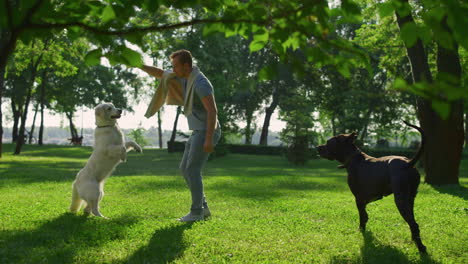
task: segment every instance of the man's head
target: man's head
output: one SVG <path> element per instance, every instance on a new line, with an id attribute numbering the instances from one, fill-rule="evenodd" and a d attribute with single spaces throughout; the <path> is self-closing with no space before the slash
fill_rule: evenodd
<path id="1" fill-rule="evenodd" d="M 343 134 L 335 136 L 329 139 L 326 144 L 318 146 L 317 149 L 318 152 L 321 157 L 331 160 L 336 160 L 340 162 L 344 162 L 349 155 L 356 151 L 356 147 L 354 144 L 355 139 L 357 138 L 357 133 L 353 133 L 349 134 Z"/>
<path id="2" fill-rule="evenodd" d="M 115 125 L 117 118 L 118 120 L 121 116 L 122 110 L 115 107 L 113 104 L 109 103 L 104 103 L 95 107 L 95 124 L 98 126 L 111 126 Z"/>
<path id="3" fill-rule="evenodd" d="M 172 62 L 173 68 L 173 70 L 177 77 L 184 78 L 188 78 L 192 70 L 192 56 L 190 52 L 191 51 L 186 50 L 182 49 L 184 50 L 180 50 L 173 52 L 170 56 L 170 58 Z"/>

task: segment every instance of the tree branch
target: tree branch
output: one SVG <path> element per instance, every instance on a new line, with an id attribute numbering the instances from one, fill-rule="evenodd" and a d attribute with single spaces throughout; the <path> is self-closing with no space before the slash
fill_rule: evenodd
<path id="1" fill-rule="evenodd" d="M 32 23 L 28 25 L 28 28 L 33 29 L 63 29 L 76 26 L 97 34 L 103 35 L 122 36 L 134 33 L 141 32 L 150 32 L 170 30 L 186 27 L 193 25 L 202 24 L 213 24 L 218 23 L 229 24 L 246 23 L 250 23 L 260 25 L 266 25 L 268 21 L 258 20 L 238 19 L 240 20 L 232 19 L 194 19 L 194 20 L 182 22 L 174 24 L 169 24 L 157 26 L 139 27 L 130 28 L 121 30 L 106 30 L 101 28 L 95 27 L 79 22 L 75 22 L 60 24 L 36 24 Z"/>

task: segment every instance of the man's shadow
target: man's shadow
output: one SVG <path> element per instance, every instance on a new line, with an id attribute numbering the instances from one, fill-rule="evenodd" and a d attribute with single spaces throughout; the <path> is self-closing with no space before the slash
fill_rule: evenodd
<path id="1" fill-rule="evenodd" d="M 126 228 L 136 223 L 136 220 L 130 217 L 123 217 L 109 220 L 99 219 L 95 219 L 82 215 L 76 215 L 69 213 L 65 213 L 53 219 L 46 220 L 38 227 L 32 230 L 14 230 L 0 231 L 0 263 L 72 263 L 78 254 L 91 248 L 96 248 L 112 240 L 124 239 Z"/>
<path id="2" fill-rule="evenodd" d="M 183 235 L 184 231 L 192 227 L 192 223 L 185 223 L 181 224 L 177 224 L 156 230 L 152 237 L 147 245 L 141 248 L 128 258 L 124 263 L 169 263 L 182 255 L 187 246 L 183 239 Z"/>

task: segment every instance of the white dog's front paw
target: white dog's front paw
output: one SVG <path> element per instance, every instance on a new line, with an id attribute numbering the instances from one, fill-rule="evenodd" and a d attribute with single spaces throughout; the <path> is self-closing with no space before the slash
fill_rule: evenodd
<path id="1" fill-rule="evenodd" d="M 136 142 L 134 147 L 135 151 L 137 151 L 138 153 L 142 153 L 143 151 L 143 150 L 140 145 L 139 146 Z"/>
<path id="2" fill-rule="evenodd" d="M 120 158 L 122 162 L 126 162 L 127 158 L 127 152 L 125 147 L 122 147 L 121 149 Z"/>

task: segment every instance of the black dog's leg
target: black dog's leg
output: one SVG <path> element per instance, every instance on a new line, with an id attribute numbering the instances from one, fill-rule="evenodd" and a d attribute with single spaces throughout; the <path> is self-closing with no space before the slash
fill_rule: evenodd
<path id="1" fill-rule="evenodd" d="M 427 253 L 426 248 L 423 244 L 420 237 L 420 232 L 419 227 L 415 220 L 413 208 L 415 196 L 410 197 L 406 194 L 399 194 L 395 193 L 395 202 L 400 213 L 409 226 L 411 231 L 413 240 L 416 244 L 420 253 Z"/>
<path id="2" fill-rule="evenodd" d="M 356 204 L 359 212 L 360 224 L 360 229 L 361 231 L 365 231 L 367 220 L 368 222 L 368 215 L 366 211 L 366 207 L 367 203 L 364 201 L 356 199 Z"/>

